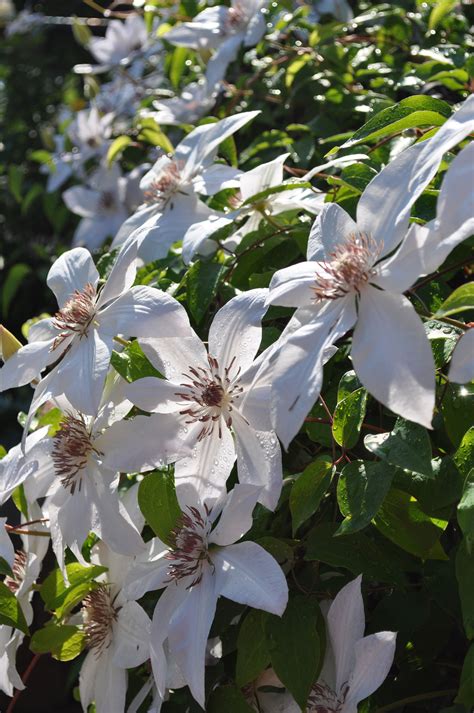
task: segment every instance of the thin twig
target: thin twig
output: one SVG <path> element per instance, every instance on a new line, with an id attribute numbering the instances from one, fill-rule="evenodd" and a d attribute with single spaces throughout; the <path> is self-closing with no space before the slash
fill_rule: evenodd
<path id="1" fill-rule="evenodd" d="M 38 653 L 33 657 L 25 671 L 22 677 L 22 681 L 25 685 L 32 672 L 36 666 L 40 658 L 44 654 Z M 6 713 L 12 713 L 19 698 L 22 692 L 22 690 L 17 689 L 7 709 L 6 708 Z"/>
<path id="2" fill-rule="evenodd" d="M 387 713 L 398 709 L 403 706 L 413 703 L 453 695 L 457 693 L 457 689 L 444 689 L 446 690 L 435 691 L 408 697 L 395 702 L 383 707 L 376 709 L 375 713 Z"/>

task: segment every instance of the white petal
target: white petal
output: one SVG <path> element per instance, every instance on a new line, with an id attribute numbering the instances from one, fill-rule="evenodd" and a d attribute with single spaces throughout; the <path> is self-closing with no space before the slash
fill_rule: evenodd
<path id="1" fill-rule="evenodd" d="M 455 348 L 451 358 L 451 362 L 448 377 L 451 382 L 459 383 L 463 384 L 474 380 L 474 328 L 471 328 L 461 336 Z"/>
<path id="2" fill-rule="evenodd" d="M 168 633 L 170 651 L 177 662 L 194 698 L 204 709 L 205 697 L 204 682 L 205 654 L 208 636 L 214 616 L 217 600 L 217 595 L 215 589 L 215 578 L 210 568 L 206 568 L 200 582 L 189 590 L 187 597 L 173 616 Z"/>
<path id="3" fill-rule="evenodd" d="M 146 286 L 137 286 L 132 288 L 126 293 L 122 295 L 100 312 L 99 319 L 101 333 L 113 336 L 120 334 L 139 337 L 150 337 L 154 336 L 169 337 L 185 336 L 189 327 L 189 322 L 183 307 L 170 295 L 160 290 Z"/>
<path id="4" fill-rule="evenodd" d="M 274 558 L 260 546 L 253 542 L 243 542 L 220 549 L 211 554 L 215 569 L 217 583 L 216 588 L 220 594 L 234 601 L 281 616 L 286 608 L 288 597 L 288 589 L 286 580 L 280 567 Z"/>
<path id="5" fill-rule="evenodd" d="M 331 252 L 349 236 L 357 233 L 357 225 L 345 210 L 335 203 L 325 204 L 312 226 L 308 242 L 307 255 L 308 260 L 317 260 L 319 261 L 327 259 Z"/>
<path id="6" fill-rule="evenodd" d="M 130 240 L 124 244 L 119 253 L 111 270 L 108 278 L 100 293 L 97 305 L 100 308 L 129 290 L 133 284 L 136 273 L 136 262 L 138 247 L 134 241 Z"/>
<path id="7" fill-rule="evenodd" d="M 47 280 L 48 287 L 52 290 L 56 297 L 61 308 L 76 290 L 80 291 L 84 290 L 85 286 L 89 283 L 95 287 L 99 279 L 99 275 L 88 250 L 84 248 L 75 248 L 62 254 L 55 262 L 48 273 Z"/>
<path id="8" fill-rule="evenodd" d="M 152 621 L 150 651 L 150 655 L 154 678 L 158 691 L 162 698 L 166 697 L 167 689 L 167 677 L 168 669 L 167 658 L 163 646 L 168 635 L 168 629 L 174 613 L 180 605 L 188 596 L 188 590 L 181 586 L 171 585 L 163 592 L 155 608 Z"/>
<path id="9" fill-rule="evenodd" d="M 140 472 L 167 465 L 190 453 L 190 450 L 178 436 L 179 423 L 173 415 L 161 414 L 155 414 L 150 416 L 138 415 L 131 419 L 115 423 L 109 428 L 96 440 L 96 446 L 103 455 L 102 460 L 105 467 L 115 471 L 128 472 Z"/>
<path id="10" fill-rule="evenodd" d="M 209 541 L 214 543 L 220 546 L 224 546 L 232 544 L 241 538 L 251 527 L 253 522 L 252 513 L 258 499 L 260 488 L 253 485 L 243 484 L 237 484 L 231 491 L 227 498 L 218 523 L 210 535 Z"/>
<path id="11" fill-rule="evenodd" d="M 356 704 L 368 697 L 379 688 L 388 675 L 394 658 L 396 643 L 396 633 L 387 631 L 374 634 L 361 639 L 355 645 L 355 664 L 349 682 L 348 703 Z"/>
<path id="12" fill-rule="evenodd" d="M 336 679 L 335 683 L 336 691 L 340 691 L 342 687 L 348 680 L 354 666 L 355 658 L 355 645 L 363 637 L 365 626 L 364 606 L 361 591 L 361 575 L 341 588 L 331 605 L 327 618 L 328 631 L 335 662 Z"/>
<path id="13" fill-rule="evenodd" d="M 240 181 L 240 190 L 244 201 L 269 188 L 279 185 L 283 182 L 283 165 L 290 154 L 286 153 L 269 162 L 260 165 L 242 175 Z"/>
<path id="14" fill-rule="evenodd" d="M 216 163 L 206 169 L 198 176 L 193 180 L 195 191 L 198 193 L 210 196 L 226 188 L 238 187 L 239 183 L 238 179 L 242 172 L 236 168 L 223 164 Z"/>
<path id="15" fill-rule="evenodd" d="M 52 351 L 53 344 L 53 340 L 47 341 L 32 342 L 22 347 L 10 357 L 0 369 L 0 391 L 28 384 L 38 378 L 42 370 L 49 364 L 56 360 L 61 353 L 62 349 L 59 353 Z"/>
<path id="16" fill-rule="evenodd" d="M 154 591 L 163 588 L 169 580 L 169 561 L 165 556 L 170 549 L 157 538 L 154 538 L 146 544 L 146 550 L 143 554 L 136 558 L 125 578 L 124 591 L 125 596 L 130 599 L 140 599 L 147 591 Z"/>
<path id="17" fill-rule="evenodd" d="M 188 228 L 183 236 L 183 243 L 182 254 L 183 260 L 187 265 L 196 253 L 199 253 L 201 248 L 212 235 L 218 230 L 232 223 L 234 218 L 229 215 L 221 216 L 217 214 L 211 214 L 206 220 L 195 223 Z"/>
<path id="18" fill-rule="evenodd" d="M 144 545 L 140 535 L 130 520 L 126 511 L 121 504 L 116 493 L 111 491 L 104 482 L 103 473 L 97 470 L 94 474 L 95 497 L 93 495 L 93 512 L 91 526 L 91 530 L 104 540 L 113 551 L 123 555 L 132 556 L 138 553 L 144 549 Z"/>
<path id="19" fill-rule="evenodd" d="M 5 524 L 7 521 L 7 517 L 3 518 L 0 518 L 0 557 L 4 559 L 8 563 L 10 567 L 12 567 L 15 555 L 15 551 L 10 537 L 5 529 Z"/>
<path id="20" fill-rule="evenodd" d="M 110 361 L 113 343 L 112 338 L 104 334 L 100 334 L 96 329 L 90 329 L 85 337 L 75 339 L 70 350 L 55 369 L 55 380 L 60 389 L 59 393 L 63 392 L 72 405 L 83 414 L 93 415 L 97 413 L 101 399 L 104 384 Z"/>
<path id="21" fill-rule="evenodd" d="M 244 32 L 238 32 L 225 40 L 213 55 L 207 64 L 206 73 L 206 79 L 211 85 L 215 85 L 223 80 L 226 74 L 229 63 L 235 60 L 240 47 L 244 38 Z"/>
<path id="22" fill-rule="evenodd" d="M 236 436 L 237 469 L 240 482 L 258 486 L 262 489 L 258 496 L 258 500 L 269 509 L 273 511 L 277 506 L 282 486 L 282 473 L 281 450 L 277 437 L 273 431 L 264 432 L 253 429 L 239 413 L 234 411 L 233 424 Z"/>
<path id="23" fill-rule="evenodd" d="M 233 437 L 230 431 L 221 419 L 221 431 L 219 435 L 219 424 L 215 424 L 212 433 L 198 440 L 202 427 L 201 422 L 187 428 L 188 432 L 185 436 L 186 442 L 192 449 L 191 455 L 181 459 L 175 464 L 175 480 L 178 499 L 182 508 L 188 505 L 194 505 L 197 500 L 210 505 L 218 499 L 225 490 L 226 481 L 230 474 L 235 460 L 235 449 Z"/>
<path id="24" fill-rule="evenodd" d="M 141 664 L 149 658 L 149 650 L 151 623 L 150 619 L 142 607 L 134 601 L 128 601 L 121 607 L 113 633 L 113 654 L 112 659 L 113 665 L 122 668 L 132 668 Z"/>
<path id="25" fill-rule="evenodd" d="M 474 198 L 472 188 L 474 180 L 474 142 L 471 142 L 457 155 L 451 163 L 442 184 L 437 203 L 436 231 L 441 238 L 445 238 L 457 232 L 463 223 L 474 219 Z"/>
<path id="26" fill-rule="evenodd" d="M 200 368 L 198 367 L 208 368 L 207 350 L 201 341 L 189 324 L 186 332 L 178 339 L 169 338 L 163 339 L 155 338 L 139 339 L 139 343 L 147 357 L 159 372 L 164 374 L 166 378 L 178 384 L 183 383 L 183 376 L 189 373 L 189 367 Z M 187 316 L 185 311 L 182 307 L 183 319 Z"/>
<path id="27" fill-rule="evenodd" d="M 126 219 L 112 241 L 111 248 L 114 249 L 121 247 L 134 232 L 139 229 L 151 218 L 155 216 L 160 212 L 155 204 L 151 205 L 143 205 L 138 208 L 135 213 Z"/>
<path id="28" fill-rule="evenodd" d="M 261 321 L 267 309 L 265 302 L 268 293 L 266 289 L 254 289 L 241 294 L 227 302 L 216 314 L 209 330 L 209 352 L 219 363 L 221 377 L 224 378 L 224 369 L 232 367 L 229 373 L 229 378 L 233 378 L 236 372 L 248 368 L 252 363 L 261 341 Z"/>
<path id="29" fill-rule="evenodd" d="M 401 295 L 375 289 L 369 285 L 362 291 L 359 306 L 359 318 L 354 331 L 351 355 L 356 373 L 364 386 L 375 398 L 398 415 L 430 428 L 435 400 L 435 367 L 430 345 L 421 321 L 408 299 Z"/>
<path id="30" fill-rule="evenodd" d="M 183 409 L 183 401 L 177 395 L 180 389 L 180 384 L 166 379 L 161 379 L 153 377 L 144 377 L 126 386 L 126 393 L 131 402 L 145 411 L 163 413 L 177 413 Z"/>
<path id="31" fill-rule="evenodd" d="M 84 218 L 92 218 L 98 213 L 100 202 L 100 193 L 84 186 L 75 186 L 63 192 L 62 197 L 64 202 L 70 211 Z"/>
<path id="32" fill-rule="evenodd" d="M 304 262 L 279 270 L 274 274 L 270 283 L 267 303 L 281 306 L 292 307 L 300 307 L 304 306 L 315 305 L 315 296 L 314 291 L 317 263 L 309 261 Z"/>
<path id="33" fill-rule="evenodd" d="M 428 230 L 416 224 L 412 224 L 399 247 L 392 256 L 380 262 L 376 267 L 377 275 L 372 282 L 389 291 L 402 293 L 412 286 L 420 276 L 426 274 L 425 265 L 425 255 L 433 249 L 434 245 Z"/>

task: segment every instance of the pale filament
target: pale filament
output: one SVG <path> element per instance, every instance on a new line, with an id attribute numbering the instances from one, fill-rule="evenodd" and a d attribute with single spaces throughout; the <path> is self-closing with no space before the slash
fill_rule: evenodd
<path id="1" fill-rule="evenodd" d="M 209 517 L 210 511 L 205 505 L 205 517 L 195 506 L 188 506 L 188 512 L 183 512 L 177 526 L 172 533 L 172 547 L 165 556 L 171 562 L 168 568 L 169 582 L 176 581 L 189 577 L 193 578 L 187 588 L 194 586 L 202 580 L 203 568 L 206 563 L 213 567 L 208 552 L 208 537 L 210 529 Z"/>
<path id="2" fill-rule="evenodd" d="M 202 423 L 202 428 L 198 436 L 198 442 L 212 433 L 216 425 L 219 430 L 219 437 L 222 437 L 221 416 L 229 429 L 232 424 L 232 414 L 234 402 L 238 400 L 244 389 L 239 385 L 240 367 L 231 375 L 235 357 L 231 361 L 228 367 L 221 369 L 217 360 L 208 354 L 209 368 L 199 367 L 189 367 L 189 372 L 182 375 L 189 380 L 181 384 L 184 390 L 174 394 L 190 405 L 179 413 L 190 417 L 186 422 L 190 424 L 197 422 Z"/>
<path id="3" fill-rule="evenodd" d="M 349 686 L 345 684 L 339 696 L 326 684 L 322 682 L 313 685 L 308 701 L 308 713 L 340 713 L 347 696 Z"/>
<path id="4" fill-rule="evenodd" d="M 72 496 L 77 488 L 80 492 L 82 484 L 82 472 L 86 466 L 91 453 L 100 454 L 93 446 L 92 436 L 88 428 L 83 415 L 67 414 L 59 429 L 53 437 L 53 443 L 52 458 L 56 474 L 60 479 L 63 486 L 69 490 Z"/>
<path id="5" fill-rule="evenodd" d="M 11 592 L 16 593 L 24 580 L 26 574 L 27 556 L 26 552 L 22 550 L 16 551 L 12 567 L 12 574 L 5 577 L 4 582 Z"/>
<path id="6" fill-rule="evenodd" d="M 163 170 L 159 176 L 148 187 L 144 192 L 144 202 L 149 205 L 155 205 L 160 208 L 164 207 L 170 198 L 178 189 L 181 183 L 181 175 L 176 161 L 171 161 Z"/>
<path id="7" fill-rule="evenodd" d="M 100 584 L 97 588 L 90 592 L 83 600 L 83 611 L 84 629 L 89 648 L 93 649 L 97 658 L 99 658 L 103 651 L 110 646 L 112 635 L 113 624 L 117 619 L 120 607 L 115 607 L 111 596 L 109 584 Z"/>
<path id="8" fill-rule="evenodd" d="M 335 250 L 329 254 L 329 259 L 319 264 L 320 271 L 316 271 L 315 284 L 312 288 L 318 300 L 328 299 L 332 300 L 340 298 L 352 292 L 359 293 L 361 288 L 367 285 L 375 275 L 374 266 L 380 255 L 383 245 L 377 242 L 370 236 L 364 233 L 355 233 L 348 236 L 344 242 L 337 246 Z"/>
<path id="9" fill-rule="evenodd" d="M 54 316 L 52 320 L 53 326 L 61 332 L 55 339 L 52 346 L 52 350 L 56 349 L 65 339 L 76 334 L 81 337 L 85 336 L 90 325 L 94 318 L 96 311 L 96 299 L 97 295 L 95 287 L 89 282 L 82 291 L 76 290 L 61 309 Z"/>

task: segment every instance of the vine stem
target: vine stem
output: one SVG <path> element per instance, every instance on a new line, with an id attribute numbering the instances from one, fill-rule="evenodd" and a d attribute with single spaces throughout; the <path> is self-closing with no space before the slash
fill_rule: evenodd
<path id="1" fill-rule="evenodd" d="M 115 336 L 114 338 L 113 336 L 113 340 L 125 347 L 129 346 L 132 343 L 128 340 L 126 340 L 118 336 Z"/>
<path id="2" fill-rule="evenodd" d="M 332 425 L 332 422 L 328 419 L 324 419 L 316 417 L 306 417 L 305 420 L 306 423 L 320 423 L 326 425 Z M 372 430 L 381 433 L 385 433 L 386 429 L 367 423 L 362 423 L 361 428 L 368 430 Z"/>
<path id="3" fill-rule="evenodd" d="M 36 665 L 43 654 L 37 653 L 33 657 L 25 671 L 22 677 L 22 681 L 25 685 Z M 12 713 L 19 698 L 23 690 L 17 689 L 11 701 L 6 710 L 6 713 Z"/>
<path id="4" fill-rule="evenodd" d="M 446 690 L 435 691 L 408 697 L 395 702 L 383 707 L 376 709 L 375 713 L 387 713 L 396 710 L 402 706 L 412 703 L 448 696 L 457 693 L 457 689 L 444 689 Z"/>

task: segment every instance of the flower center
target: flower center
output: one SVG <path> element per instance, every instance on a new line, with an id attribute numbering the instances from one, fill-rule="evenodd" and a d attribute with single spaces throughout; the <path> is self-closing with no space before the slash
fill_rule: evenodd
<path id="1" fill-rule="evenodd" d="M 56 338 L 53 343 L 52 350 L 56 349 L 66 338 L 75 334 L 82 336 L 86 335 L 89 326 L 95 315 L 96 289 L 91 283 L 87 283 L 83 291 L 75 290 L 72 296 L 68 299 L 63 308 L 56 313 L 52 320 L 52 325 L 61 332 Z"/>
<path id="2" fill-rule="evenodd" d="M 114 607 L 110 592 L 110 587 L 106 584 L 101 584 L 84 598 L 82 611 L 84 624 L 84 628 L 89 648 L 93 649 L 97 658 L 102 654 L 103 650 L 109 647 L 111 642 L 113 625 L 117 618 L 121 607 Z"/>
<path id="3" fill-rule="evenodd" d="M 308 713 L 340 713 L 343 705 L 346 699 L 349 687 L 346 683 L 344 685 L 339 696 L 326 684 L 324 682 L 320 683 L 314 684 L 308 700 Z"/>
<path id="4" fill-rule="evenodd" d="M 111 191 L 103 191 L 100 196 L 99 201 L 99 209 L 103 211 L 109 211 L 115 208 L 116 202 L 115 198 L 115 194 Z"/>
<path id="5" fill-rule="evenodd" d="M 149 205 L 156 205 L 160 208 L 164 207 L 170 198 L 177 190 L 181 183 L 181 176 L 177 164 L 172 160 L 163 171 L 160 177 L 156 179 L 152 182 L 144 193 L 144 202 Z"/>
<path id="6" fill-rule="evenodd" d="M 198 436 L 198 442 L 213 432 L 214 425 L 218 424 L 220 438 L 222 435 L 220 417 L 224 418 L 227 427 L 232 426 L 232 418 L 231 414 L 234 402 L 240 398 L 244 388 L 239 386 L 238 379 L 241 370 L 239 366 L 234 375 L 230 376 L 235 360 L 235 356 L 231 361 L 228 367 L 224 368 L 222 377 L 218 361 L 212 356 L 208 355 L 209 368 L 199 367 L 189 367 L 189 372 L 182 375 L 190 381 L 181 384 L 185 391 L 174 394 L 184 401 L 190 403 L 188 407 L 179 413 L 190 417 L 187 423 L 202 422 L 202 428 Z"/>
<path id="7" fill-rule="evenodd" d="M 90 453 L 100 454 L 93 446 L 91 435 L 88 429 L 83 414 L 75 415 L 67 414 L 59 429 L 53 437 L 53 443 L 52 458 L 56 474 L 61 480 L 61 484 L 70 490 L 72 496 L 77 486 L 81 491 L 82 481 L 81 472 L 86 466 Z"/>
<path id="8" fill-rule="evenodd" d="M 4 584 L 9 588 L 11 592 L 16 593 L 24 580 L 26 574 L 27 554 L 22 550 L 16 551 L 12 567 L 12 574 L 5 577 Z"/>
<path id="9" fill-rule="evenodd" d="M 210 529 L 208 518 L 210 511 L 205 505 L 206 518 L 205 518 L 195 506 L 188 506 L 188 512 L 183 512 L 176 528 L 172 533 L 172 546 L 165 558 L 171 561 L 168 568 L 169 582 L 177 581 L 186 577 L 193 578 L 187 589 L 201 582 L 203 574 L 203 568 L 206 562 L 212 565 L 208 552 L 208 545 L 207 540 Z"/>
<path id="10" fill-rule="evenodd" d="M 224 35 L 236 33 L 241 30 L 244 29 L 247 23 L 247 15 L 240 3 L 236 3 L 235 6 L 229 8 L 228 12 L 223 24 L 222 33 Z"/>
<path id="11" fill-rule="evenodd" d="M 379 244 L 369 235 L 362 233 L 356 233 L 351 235 L 329 255 L 330 260 L 319 264 L 320 271 L 316 271 L 315 283 L 313 290 L 318 300 L 325 299 L 337 299 L 351 292 L 359 293 L 360 289 L 366 285 L 375 274 L 374 266 L 379 256 L 383 245 Z"/>

